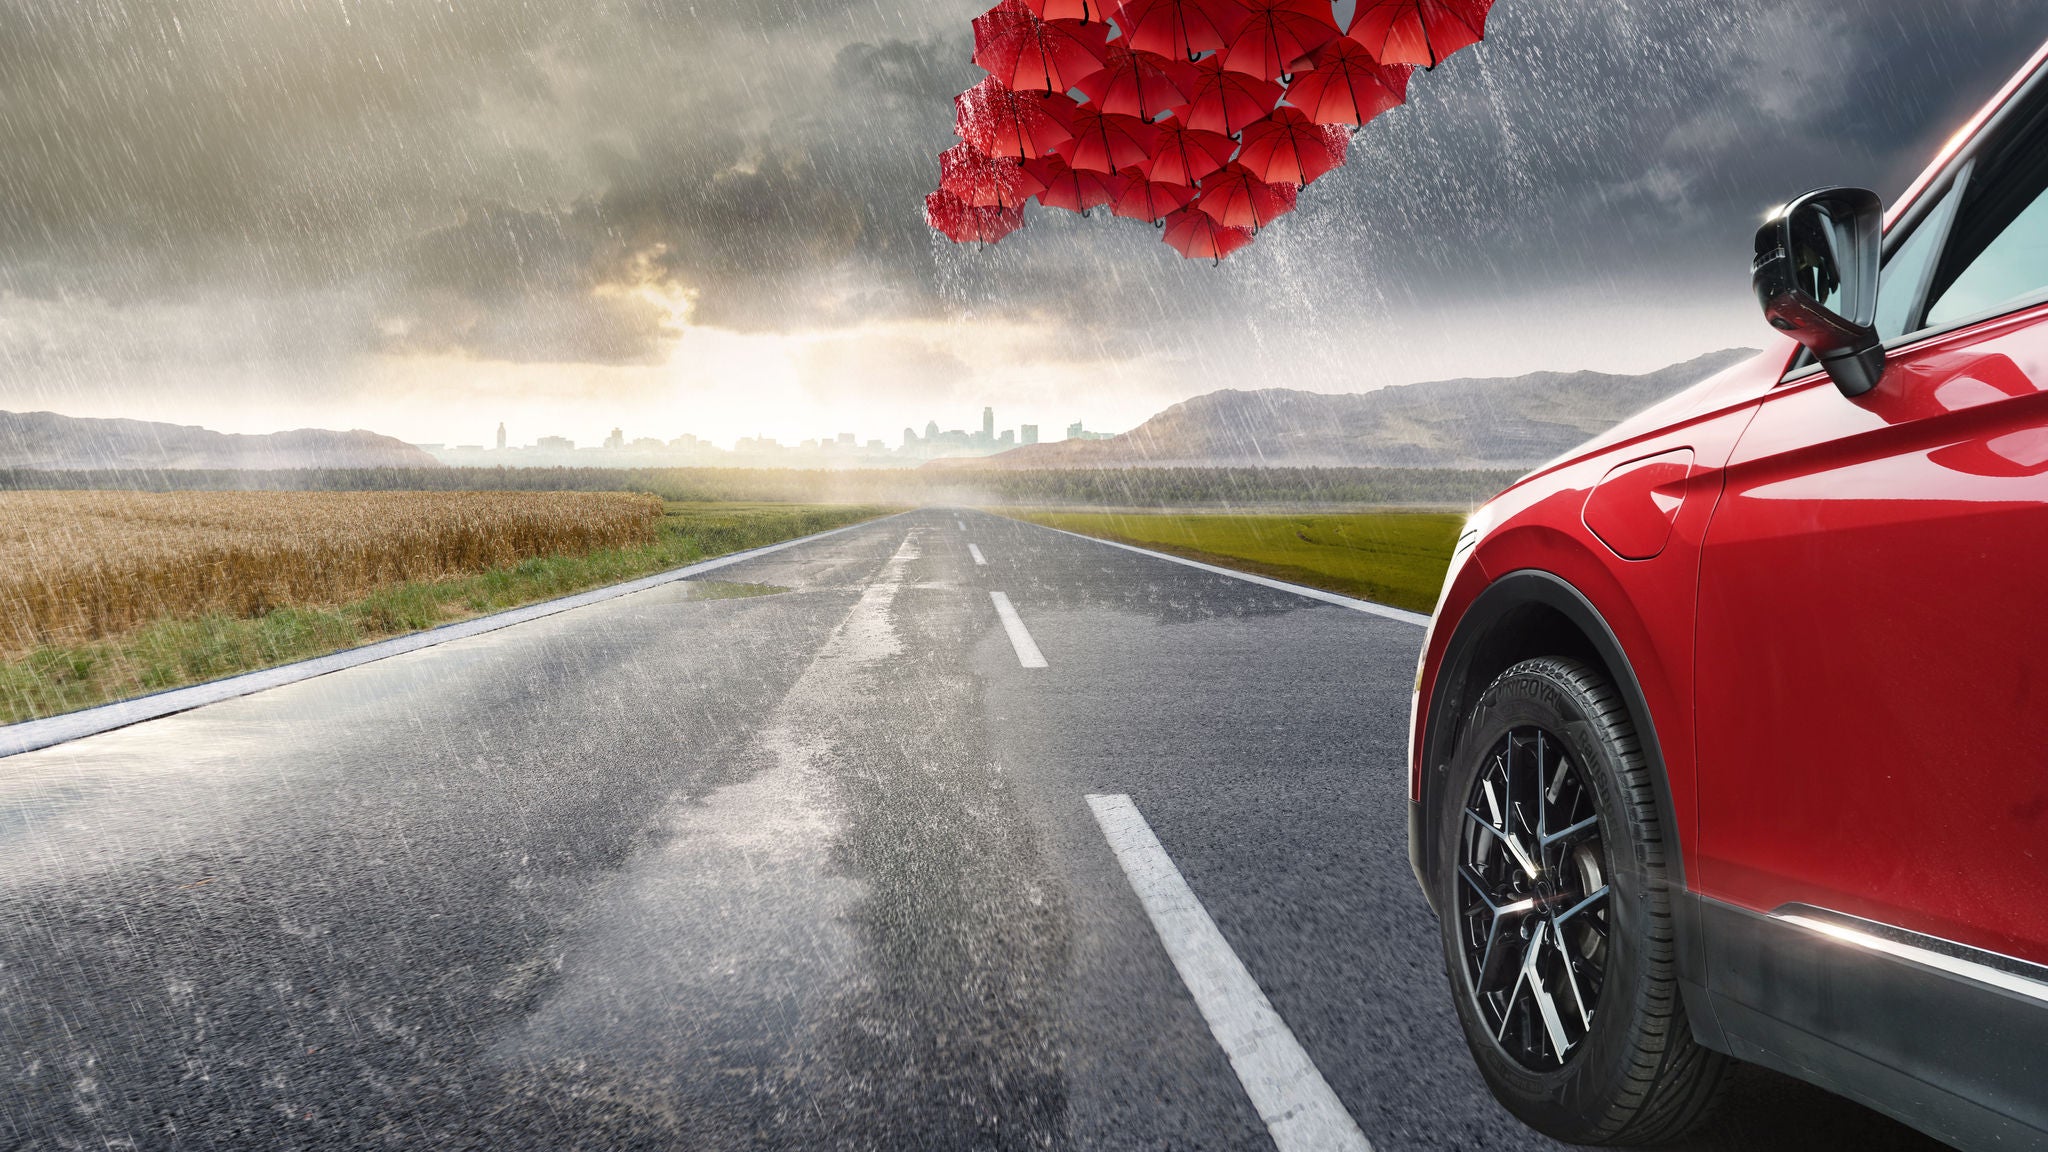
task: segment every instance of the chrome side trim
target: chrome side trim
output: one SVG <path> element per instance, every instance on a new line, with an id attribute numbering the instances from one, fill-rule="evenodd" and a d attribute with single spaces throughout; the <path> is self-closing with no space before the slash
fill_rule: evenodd
<path id="1" fill-rule="evenodd" d="M 2048 967 L 1897 927 L 1802 904 L 1788 904 L 1770 913 L 1772 919 L 1845 943 L 2006 991 L 2048 1005 Z"/>

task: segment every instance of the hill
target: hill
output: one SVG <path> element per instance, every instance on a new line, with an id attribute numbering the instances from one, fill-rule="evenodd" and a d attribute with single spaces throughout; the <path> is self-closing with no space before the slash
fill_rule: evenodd
<path id="1" fill-rule="evenodd" d="M 200 427 L 122 419 L 75 418 L 49 412 L 0 413 L 0 468 L 74 470 L 440 468 L 440 464 L 426 452 L 393 438 L 362 430 L 341 432 L 308 428 L 265 435 L 224 434 Z"/>
<path id="2" fill-rule="evenodd" d="M 1365 393 L 1327 394 L 1285 389 L 1215 391 L 1168 408 L 1129 433 L 1102 441 L 1064 441 L 1028 446 L 983 459 L 939 461 L 926 467 L 1026 469 L 1155 466 L 1218 466 L 1490 468 L 1527 469 L 1557 456 L 1633 414 L 1755 353 L 1731 348 L 1636 377 L 1592 372 L 1541 372 L 1512 378 L 1464 379 L 1388 387 Z"/>

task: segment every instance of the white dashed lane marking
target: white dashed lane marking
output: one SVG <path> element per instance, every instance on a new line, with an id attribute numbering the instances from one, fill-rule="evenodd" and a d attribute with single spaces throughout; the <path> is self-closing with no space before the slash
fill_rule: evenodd
<path id="1" fill-rule="evenodd" d="M 1047 668 L 1047 662 L 1028 631 L 1017 611 L 1005 593 L 993 590 L 990 595 L 1022 667 L 1027 668 Z"/>
<path id="2" fill-rule="evenodd" d="M 1371 1145 L 1340 1100 L 1229 945 L 1128 795 L 1089 795 L 1087 801 L 1171 959 L 1280 1152 L 1371 1152 Z"/>

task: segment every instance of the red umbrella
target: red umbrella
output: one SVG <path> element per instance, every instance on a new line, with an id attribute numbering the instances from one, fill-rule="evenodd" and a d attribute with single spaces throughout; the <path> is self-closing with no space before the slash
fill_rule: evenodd
<path id="1" fill-rule="evenodd" d="M 1295 65 L 1342 33 L 1334 21 L 1332 5 L 1326 0 L 1245 0 L 1251 17 L 1233 34 L 1222 53 L 1223 67 L 1270 81 L 1295 70 Z"/>
<path id="2" fill-rule="evenodd" d="M 1056 155 L 1025 162 L 1025 169 L 1045 187 L 1037 196 L 1039 202 L 1048 207 L 1084 213 L 1094 207 L 1111 203 L 1117 190 L 1116 177 L 1100 173 L 1074 170 L 1060 157 Z"/>
<path id="3" fill-rule="evenodd" d="M 1160 112 L 1191 99 L 1194 80 L 1192 71 L 1186 64 L 1153 53 L 1130 50 L 1119 40 L 1108 45 L 1102 70 L 1077 82 L 1077 87 L 1089 100 L 1106 112 L 1134 115 L 1149 121 Z"/>
<path id="4" fill-rule="evenodd" d="M 1348 132 L 1314 123 L 1303 111 L 1283 105 L 1266 118 L 1247 127 L 1242 135 L 1243 146 L 1236 161 L 1262 181 L 1304 186 L 1344 163 L 1348 149 Z"/>
<path id="5" fill-rule="evenodd" d="M 1336 39 L 1313 55 L 1314 69 L 1296 73 L 1287 89 L 1286 102 L 1303 110 L 1310 118 L 1320 124 L 1361 126 L 1381 113 L 1404 102 L 1412 68 L 1399 64 L 1380 65 L 1365 47 L 1349 36 Z"/>
<path id="6" fill-rule="evenodd" d="M 1100 21 L 1085 23 L 1069 19 L 1041 20 L 1020 0 L 1005 0 L 974 21 L 975 45 L 973 60 L 1006 87 L 1016 91 L 1066 92 L 1080 79 L 1100 69 L 1106 45 L 1107 25 Z"/>
<path id="7" fill-rule="evenodd" d="M 992 77 L 986 77 L 978 84 L 956 98 L 956 135 L 987 154 L 1027 159 L 1047 154 L 1057 145 L 1073 137 L 1066 123 L 1076 102 L 1063 93 L 1011 92 Z"/>
<path id="8" fill-rule="evenodd" d="M 1023 169 L 1018 161 L 1004 157 L 992 157 L 962 142 L 940 155 L 940 189 L 973 207 L 1005 207 L 1021 205 L 1032 195 L 1042 190 L 1043 185 Z"/>
<path id="9" fill-rule="evenodd" d="M 1169 215 L 1165 221 L 1163 240 L 1189 259 L 1208 258 L 1219 261 L 1252 242 L 1254 235 L 1252 229 L 1221 225 L 1208 215 L 1194 208 L 1186 208 Z"/>
<path id="10" fill-rule="evenodd" d="M 1111 206 L 1113 215 L 1155 223 L 1172 213 L 1188 206 L 1194 195 L 1193 188 L 1181 185 L 1147 180 L 1143 168 L 1131 167 L 1118 174 L 1123 184 Z"/>
<path id="11" fill-rule="evenodd" d="M 1108 6 L 1103 0 L 1023 0 L 1024 4 L 1036 15 L 1043 19 L 1074 19 L 1082 21 L 1099 21 L 1105 19 Z"/>
<path id="12" fill-rule="evenodd" d="M 1023 225 L 1022 204 L 999 208 L 974 207 L 943 191 L 936 191 L 928 195 L 925 202 L 927 225 L 957 243 L 971 242 L 996 243 Z"/>
<path id="13" fill-rule="evenodd" d="M 1071 123 L 1075 138 L 1058 146 L 1054 151 L 1074 168 L 1106 175 L 1148 161 L 1158 132 L 1151 124 L 1134 116 L 1103 112 L 1091 105 L 1084 104 L 1077 109 Z"/>
<path id="14" fill-rule="evenodd" d="M 1145 167 L 1147 178 L 1153 181 L 1191 186 L 1229 162 L 1236 153 L 1237 143 L 1221 133 L 1190 128 L 1175 118 L 1156 125 L 1158 131 L 1149 162 Z"/>
<path id="15" fill-rule="evenodd" d="M 1486 18 L 1495 0 L 1360 0 L 1349 34 L 1382 64 L 1407 64 L 1433 68 L 1452 52 L 1483 40 Z"/>
<path id="16" fill-rule="evenodd" d="M 1193 64 L 1195 90 L 1188 106 L 1175 112 L 1175 118 L 1196 129 L 1215 131 L 1234 136 L 1247 125 L 1267 115 L 1277 104 L 1285 90 L 1277 83 L 1224 68 L 1220 55 L 1213 55 Z"/>
<path id="17" fill-rule="evenodd" d="M 1148 51 L 1179 60 L 1191 60 L 1204 51 L 1221 50 L 1250 14 L 1239 0 L 1123 0 L 1112 14 L 1127 41 L 1135 50 Z"/>
<path id="18" fill-rule="evenodd" d="M 1203 181 L 1193 206 L 1223 225 L 1256 229 L 1295 209 L 1298 189 L 1291 184 L 1270 184 L 1261 180 L 1244 165 L 1233 163 Z"/>

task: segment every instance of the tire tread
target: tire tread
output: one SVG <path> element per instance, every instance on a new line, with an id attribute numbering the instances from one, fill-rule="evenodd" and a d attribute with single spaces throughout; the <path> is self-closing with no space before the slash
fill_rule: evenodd
<path id="1" fill-rule="evenodd" d="M 1627 1070 L 1602 1115 L 1585 1117 L 1586 1131 L 1577 1135 L 1580 1143 L 1643 1145 L 1671 1143 L 1695 1132 L 1710 1122 L 1727 1094 L 1729 1059 L 1697 1043 L 1686 1015 L 1676 974 L 1677 946 L 1666 845 L 1651 774 L 1633 719 L 1611 680 L 1602 671 L 1572 658 L 1543 657 L 1520 662 L 1502 672 L 1482 695 L 1476 713 L 1484 713 L 1504 683 L 1523 676 L 1548 680 L 1579 704 L 1618 766 L 1620 795 L 1639 834 L 1631 845 L 1650 880 L 1644 894 L 1646 931 L 1640 942 L 1649 961 L 1649 976 L 1638 990 Z"/>

